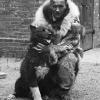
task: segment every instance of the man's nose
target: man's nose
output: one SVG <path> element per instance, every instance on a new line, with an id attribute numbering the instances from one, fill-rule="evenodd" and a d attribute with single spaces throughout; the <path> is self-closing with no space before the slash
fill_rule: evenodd
<path id="1" fill-rule="evenodd" d="M 58 7 L 56 10 L 58 13 L 60 11 Z"/>

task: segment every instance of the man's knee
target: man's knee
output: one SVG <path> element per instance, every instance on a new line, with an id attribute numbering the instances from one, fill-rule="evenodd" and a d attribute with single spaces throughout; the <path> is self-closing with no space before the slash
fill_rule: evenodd
<path id="1" fill-rule="evenodd" d="M 63 58 L 61 60 L 59 63 L 59 67 L 58 74 L 59 80 L 61 80 L 59 84 L 60 84 L 61 88 L 69 89 L 73 86 L 76 76 L 78 72 L 78 66 L 79 68 L 78 63 L 78 57 L 76 56 L 74 55 L 76 54 L 70 53 Z"/>

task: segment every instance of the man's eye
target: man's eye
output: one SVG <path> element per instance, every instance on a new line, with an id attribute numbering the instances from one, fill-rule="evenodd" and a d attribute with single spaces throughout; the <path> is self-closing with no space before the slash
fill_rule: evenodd
<path id="1" fill-rule="evenodd" d="M 62 9 L 65 7 L 61 5 L 60 6 L 59 4 L 59 8 Z"/>
<path id="2" fill-rule="evenodd" d="M 63 6 L 61 5 L 58 6 L 61 8 L 63 8 Z"/>
<path id="3" fill-rule="evenodd" d="M 53 5 L 50 7 L 54 10 L 58 10 L 56 9 L 63 10 L 64 8 L 64 6 L 62 5 Z"/>
<path id="4" fill-rule="evenodd" d="M 57 7 L 57 5 L 53 5 L 52 8 L 56 9 Z"/>
<path id="5" fill-rule="evenodd" d="M 57 9 L 55 8 L 63 9 L 65 7 L 61 5 L 57 5 L 52 7 L 54 8 Z"/>

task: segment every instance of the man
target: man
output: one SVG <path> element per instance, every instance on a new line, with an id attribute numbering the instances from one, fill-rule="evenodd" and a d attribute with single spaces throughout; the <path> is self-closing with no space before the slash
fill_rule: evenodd
<path id="1" fill-rule="evenodd" d="M 36 13 L 35 18 L 31 25 L 30 24 L 31 33 L 31 37 L 30 42 L 32 43 L 29 47 L 28 52 L 25 58 L 22 63 L 21 68 L 21 74 L 20 78 L 16 81 L 15 88 L 15 94 L 13 94 L 17 97 L 26 97 L 30 96 L 36 100 L 42 100 L 42 96 L 49 95 L 47 96 L 60 95 L 62 100 L 62 96 L 67 94 L 66 98 L 63 99 L 67 99 L 69 100 L 71 98 L 67 95 L 72 86 L 74 82 L 76 76 L 78 72 L 79 55 L 76 48 L 78 47 L 79 49 L 77 50 L 81 51 L 79 47 L 80 41 L 80 35 L 82 27 L 79 23 L 79 12 L 78 8 L 74 2 L 70 0 L 46 0 L 39 8 Z M 43 55 L 41 52 L 46 50 L 45 48 L 49 46 L 49 45 L 53 44 L 53 47 L 57 46 L 57 48 L 63 48 L 65 44 L 69 46 L 66 48 L 58 50 L 58 53 L 60 53 L 60 57 L 58 57 L 58 62 L 57 60 L 56 64 L 52 65 L 49 66 L 49 70 L 44 66 L 39 66 L 40 64 L 44 64 L 44 63 L 46 59 L 48 60 L 45 55 L 43 59 Z M 38 69 L 42 70 L 46 75 L 41 78 L 42 75 L 40 74 Z M 73 41 L 71 42 L 68 44 L 67 43 L 68 39 Z M 54 92 L 57 90 L 59 92 Z M 66 51 L 70 50 L 69 51 L 69 52 Z M 73 52 L 70 51 L 72 50 Z"/>

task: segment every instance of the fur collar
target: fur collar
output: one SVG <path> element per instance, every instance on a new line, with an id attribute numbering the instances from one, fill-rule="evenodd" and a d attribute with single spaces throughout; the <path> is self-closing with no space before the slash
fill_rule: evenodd
<path id="1" fill-rule="evenodd" d="M 79 9 L 77 5 L 71 0 L 67 0 L 68 6 L 69 4 L 70 12 L 68 12 L 72 14 L 72 16 L 79 17 L 80 15 Z"/>
<path id="2" fill-rule="evenodd" d="M 70 28 L 71 27 L 71 24 L 75 18 L 79 18 L 80 15 L 79 10 L 77 6 L 72 0 L 67 0 L 67 2 L 70 9 L 69 14 L 65 16 L 65 18 L 64 18 L 66 21 L 68 23 L 66 24 L 67 25 L 66 28 L 68 29 L 64 31 L 68 31 Z M 45 19 L 43 14 L 43 8 L 45 5 L 48 5 L 50 3 L 50 0 L 46 0 L 38 9 L 36 12 L 34 21 L 32 23 L 31 25 L 37 27 L 42 25 L 46 26 L 49 25 L 48 22 Z M 62 32 L 63 37 L 67 32 Z M 61 28 L 64 26 L 62 25 Z M 62 23 L 63 24 L 63 23 Z"/>
<path id="3" fill-rule="evenodd" d="M 31 25 L 32 25 L 36 27 L 43 25 L 43 26 L 48 25 L 48 23 L 44 17 L 43 12 L 43 10 L 44 6 L 49 4 L 50 2 L 50 0 L 47 0 L 37 9 L 34 20 Z"/>
<path id="4" fill-rule="evenodd" d="M 78 7 L 73 1 L 69 0 L 67 0 L 68 5 L 70 10 L 68 14 L 67 14 L 63 20 L 63 21 L 60 27 L 60 32 L 57 33 L 61 35 L 61 36 L 65 36 L 67 34 L 68 30 L 72 29 L 71 28 L 71 25 L 77 22 L 75 22 L 76 20 L 79 21 L 80 12 L 79 11 Z"/>

